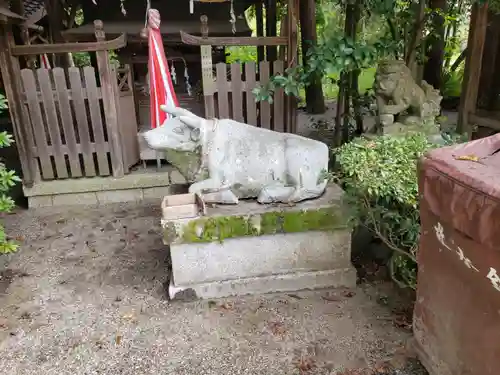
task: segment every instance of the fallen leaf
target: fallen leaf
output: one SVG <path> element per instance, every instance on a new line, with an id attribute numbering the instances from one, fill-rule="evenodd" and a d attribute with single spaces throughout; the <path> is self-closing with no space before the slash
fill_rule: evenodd
<path id="1" fill-rule="evenodd" d="M 343 297 L 350 298 L 354 296 L 355 296 L 355 292 L 351 291 L 343 291 L 342 294 Z"/>
<path id="2" fill-rule="evenodd" d="M 115 341 L 116 345 L 120 345 L 122 341 L 122 337 L 121 335 L 117 335 L 115 338 Z"/>
<path id="3" fill-rule="evenodd" d="M 219 306 L 221 309 L 228 310 L 232 310 L 234 309 L 234 305 L 233 304 L 229 302 L 226 302 L 224 303 Z"/>
<path id="4" fill-rule="evenodd" d="M 469 161 L 478 162 L 480 158 L 478 156 L 474 155 L 470 154 L 472 155 L 468 155 L 456 156 L 455 158 L 456 160 L 460 160 Z"/>
<path id="5" fill-rule="evenodd" d="M 297 361 L 296 366 L 299 371 L 301 375 L 305 374 L 309 372 L 315 368 L 315 364 L 313 359 L 308 357 L 302 357 Z"/>
<path id="6" fill-rule="evenodd" d="M 273 335 L 283 335 L 287 332 L 286 331 L 284 324 L 281 322 L 271 322 L 269 325 L 270 328 Z"/>

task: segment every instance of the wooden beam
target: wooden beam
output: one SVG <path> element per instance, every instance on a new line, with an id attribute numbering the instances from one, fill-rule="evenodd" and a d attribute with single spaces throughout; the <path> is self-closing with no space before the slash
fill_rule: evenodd
<path id="1" fill-rule="evenodd" d="M 124 164 L 124 154 L 122 138 L 119 127 L 118 104 L 116 94 L 117 79 L 115 70 L 112 69 L 108 50 L 101 50 L 96 53 L 101 88 L 102 92 L 104 112 L 109 142 L 111 146 L 111 150 L 110 154 L 113 177 L 119 178 L 124 176 L 125 169 Z M 96 38 L 98 42 L 105 43 L 105 34 L 102 21 L 96 20 L 94 22 Z"/>
<path id="2" fill-rule="evenodd" d="M 468 119 L 470 124 L 488 128 L 498 131 L 500 131 L 500 120 L 492 117 L 486 117 L 484 115 L 473 113 L 472 112 L 468 114 Z"/>
<path id="3" fill-rule="evenodd" d="M 184 44 L 200 46 L 204 45 L 223 46 L 274 46 L 287 45 L 287 37 L 207 37 L 207 38 L 196 36 L 180 31 L 181 39 Z"/>
<path id="4" fill-rule="evenodd" d="M 33 55 L 57 53 L 91 52 L 113 50 L 125 47 L 127 44 L 126 34 L 123 34 L 115 39 L 107 41 L 76 43 L 66 43 L 20 46 L 12 47 L 12 55 L 17 56 Z"/>
<path id="5" fill-rule="evenodd" d="M 472 9 L 467 48 L 467 52 L 462 90 L 457 129 L 459 133 L 467 132 L 470 138 L 471 130 L 468 124 L 468 114 L 475 111 L 477 103 L 479 83 L 480 82 L 483 53 L 488 20 L 488 4 L 481 5 L 474 3 Z"/>
<path id="6" fill-rule="evenodd" d="M 38 170 L 36 165 L 36 161 L 31 152 L 34 143 L 31 125 L 27 116 L 26 110 L 23 106 L 20 91 L 21 86 L 20 77 L 20 69 L 18 60 L 13 58 L 10 51 L 10 47 L 13 43 L 13 36 L 11 31 L 9 25 L 4 24 L 0 26 L 0 67 L 9 109 L 11 119 L 13 126 L 15 140 L 23 174 L 23 184 L 29 187 L 39 179 Z"/>

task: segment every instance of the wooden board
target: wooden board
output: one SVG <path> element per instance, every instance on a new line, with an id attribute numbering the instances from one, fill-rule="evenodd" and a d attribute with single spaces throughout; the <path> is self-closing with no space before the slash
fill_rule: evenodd
<path id="1" fill-rule="evenodd" d="M 68 72 L 70 81 L 71 89 L 72 102 L 78 127 L 79 143 L 81 144 L 84 169 L 84 175 L 89 177 L 96 176 L 96 171 L 94 163 L 92 147 L 91 146 L 91 140 L 89 130 L 89 125 L 83 92 L 82 79 L 80 69 L 75 67 L 76 68 L 69 68 Z"/>
<path id="2" fill-rule="evenodd" d="M 37 87 L 34 72 L 29 69 L 22 69 L 21 74 L 28 107 L 30 114 L 31 126 L 35 134 L 37 135 L 36 140 L 36 147 L 38 151 L 38 156 L 40 163 L 40 169 L 41 167 L 40 175 L 42 179 L 52 180 L 55 177 L 50 158 L 48 147 L 47 137 L 44 123 L 38 98 Z"/>
<path id="3" fill-rule="evenodd" d="M 252 125 L 257 126 L 257 107 L 256 103 L 255 98 L 252 91 L 256 86 L 256 64 L 253 62 L 248 62 L 244 64 L 245 69 L 246 97 L 246 123 Z"/>
<path id="4" fill-rule="evenodd" d="M 59 111 L 64 131 L 65 139 L 65 143 L 69 151 L 68 155 L 71 177 L 82 177 L 83 173 L 80 166 L 79 155 L 77 149 L 76 137 L 69 99 L 68 90 L 65 73 L 62 68 L 55 68 L 52 70 L 56 91 Z"/>
<path id="5" fill-rule="evenodd" d="M 285 100 L 284 90 L 281 88 L 277 88 L 274 93 L 273 112 L 273 130 L 280 132 L 285 132 L 285 126 L 284 122 L 285 108 L 284 106 Z M 284 71 L 284 62 L 278 60 L 273 62 L 273 75 L 282 74 Z"/>
<path id="6" fill-rule="evenodd" d="M 216 81 L 217 93 L 218 115 L 218 119 L 230 118 L 229 111 L 228 91 L 227 72 L 227 65 L 224 63 L 218 63 L 216 66 Z"/>
<path id="7" fill-rule="evenodd" d="M 37 72 L 38 79 L 42 96 L 46 122 L 49 131 L 50 141 L 54 151 L 52 156 L 53 156 L 55 162 L 57 177 L 59 179 L 69 177 L 64 154 L 61 149 L 62 143 L 62 137 L 53 95 L 52 84 L 49 74 L 49 70 L 45 69 L 38 69 Z"/>
<path id="8" fill-rule="evenodd" d="M 271 129 L 271 104 L 267 101 L 260 101 L 260 125 L 262 128 Z M 261 85 L 269 82 L 270 76 L 270 69 L 268 61 L 263 61 L 259 63 L 259 81 Z"/>
<path id="9" fill-rule="evenodd" d="M 242 73 L 241 70 L 241 65 L 238 63 L 232 63 L 231 66 L 231 82 L 232 104 L 232 118 L 239 122 L 244 122 L 243 105 L 243 90 L 241 78 Z"/>
<path id="10" fill-rule="evenodd" d="M 99 175 L 102 176 L 110 175 L 107 152 L 106 153 L 104 145 L 106 142 L 104 136 L 104 130 L 102 120 L 101 108 L 98 93 L 99 90 L 96 83 L 95 71 L 93 67 L 88 66 L 83 68 L 85 80 L 85 84 L 87 91 L 91 122 L 94 136 L 94 141 L 96 145 Z"/>

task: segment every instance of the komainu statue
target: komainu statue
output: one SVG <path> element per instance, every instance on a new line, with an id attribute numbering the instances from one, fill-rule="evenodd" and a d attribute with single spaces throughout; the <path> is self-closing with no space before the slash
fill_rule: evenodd
<path id="1" fill-rule="evenodd" d="M 442 97 L 439 92 L 423 80 L 420 87 L 413 78 L 410 70 L 403 61 L 395 60 L 386 60 L 380 62 L 375 76 L 374 89 L 377 102 L 379 124 L 383 127 L 393 124 L 396 120 L 400 123 L 407 125 L 414 124 L 430 125 L 434 124 L 436 116 L 440 115 L 440 105 Z"/>
<path id="2" fill-rule="evenodd" d="M 189 192 L 202 195 L 206 203 L 221 203 L 236 204 L 240 198 L 256 198 L 259 203 L 295 203 L 303 200 L 317 198 L 323 194 L 327 185 L 326 171 L 328 167 L 329 153 L 328 147 L 321 142 L 293 134 L 281 133 L 238 122 L 230 119 L 207 119 L 199 117 L 184 109 L 161 106 L 163 110 L 174 116 L 159 127 L 144 133 L 144 137 L 149 147 L 155 150 L 182 153 L 190 153 L 199 157 L 198 165 L 200 170 L 195 181 L 190 185 Z M 182 157 L 175 160 L 169 160 L 181 173 L 189 169 L 182 165 Z"/>

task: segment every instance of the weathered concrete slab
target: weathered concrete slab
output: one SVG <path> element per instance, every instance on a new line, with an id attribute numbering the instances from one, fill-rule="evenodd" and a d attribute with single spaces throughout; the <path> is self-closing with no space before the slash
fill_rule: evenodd
<path id="1" fill-rule="evenodd" d="M 188 290 L 194 295 L 201 298 L 211 298 L 237 295 L 334 287 L 354 287 L 356 282 L 355 271 L 351 264 L 351 230 L 349 226 L 349 211 L 342 201 L 343 191 L 337 186 L 332 184 L 321 198 L 292 205 L 281 204 L 273 205 L 261 205 L 254 201 L 243 201 L 237 205 L 224 205 L 206 208 L 206 215 L 181 219 L 163 220 L 164 242 L 170 245 L 172 264 L 172 283 L 168 291 L 173 299 L 179 291 Z"/>

